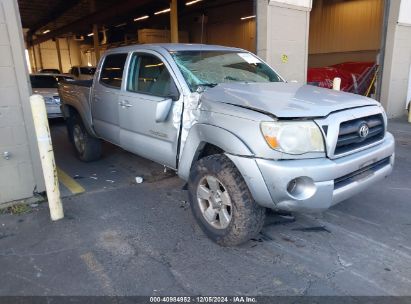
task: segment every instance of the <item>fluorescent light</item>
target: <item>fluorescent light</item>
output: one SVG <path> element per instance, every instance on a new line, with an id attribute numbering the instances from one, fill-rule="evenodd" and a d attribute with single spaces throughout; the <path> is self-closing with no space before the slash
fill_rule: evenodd
<path id="1" fill-rule="evenodd" d="M 43 34 L 46 34 L 50 32 L 50 30 L 48 29 L 44 31 L 43 30 Z"/>
<path id="2" fill-rule="evenodd" d="M 125 22 L 117 25 L 115 25 L 116 28 L 121 27 L 127 25 L 127 23 Z"/>
<path id="3" fill-rule="evenodd" d="M 95 33 L 90 33 L 86 35 L 90 37 L 93 36 L 94 34 Z"/>
<path id="4" fill-rule="evenodd" d="M 155 12 L 154 15 L 157 15 L 170 12 L 170 10 L 172 9 L 168 8 L 160 11 Z"/>
<path id="5" fill-rule="evenodd" d="M 185 5 L 188 6 L 195 4 L 202 1 L 203 0 L 195 0 L 187 2 L 186 3 Z"/>
<path id="6" fill-rule="evenodd" d="M 256 17 L 256 15 L 254 15 L 250 16 L 242 17 L 241 20 L 243 20 L 252 19 Z"/>
<path id="7" fill-rule="evenodd" d="M 138 21 L 147 19 L 150 17 L 147 15 L 140 17 L 134 19 L 134 21 Z"/>

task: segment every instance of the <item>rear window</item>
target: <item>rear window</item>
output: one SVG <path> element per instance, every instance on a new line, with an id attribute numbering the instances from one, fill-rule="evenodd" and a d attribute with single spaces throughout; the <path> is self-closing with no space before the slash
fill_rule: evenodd
<path id="1" fill-rule="evenodd" d="M 100 82 L 108 86 L 116 88 L 120 88 L 121 86 L 124 68 L 125 62 L 127 58 L 127 54 L 112 54 L 114 55 L 109 55 L 105 58 L 100 75 Z"/>
<path id="2" fill-rule="evenodd" d="M 58 81 L 57 77 L 53 76 L 43 76 L 31 75 L 30 78 L 32 88 L 58 88 Z"/>

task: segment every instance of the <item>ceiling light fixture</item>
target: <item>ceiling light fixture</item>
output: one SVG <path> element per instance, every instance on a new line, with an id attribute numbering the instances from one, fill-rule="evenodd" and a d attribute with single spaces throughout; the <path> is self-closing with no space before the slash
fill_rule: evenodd
<path id="1" fill-rule="evenodd" d="M 160 11 L 155 12 L 154 15 L 157 15 L 170 12 L 170 10 L 172 9 L 168 8 Z"/>
<path id="2" fill-rule="evenodd" d="M 126 23 L 125 22 L 120 24 L 113 26 L 117 28 L 122 27 L 128 24 Z"/>
<path id="3" fill-rule="evenodd" d="M 253 16 L 242 17 L 241 20 L 243 20 L 252 19 L 256 17 L 256 15 L 251 15 Z"/>
<path id="4" fill-rule="evenodd" d="M 43 30 L 43 34 L 46 34 L 50 32 L 50 30 L 48 29 L 44 31 Z"/>
<path id="5" fill-rule="evenodd" d="M 149 16 L 147 15 L 140 17 L 134 19 L 134 21 L 139 21 L 144 20 L 149 18 Z"/>
<path id="6" fill-rule="evenodd" d="M 94 33 L 91 33 L 87 34 L 88 37 L 90 37 L 94 35 Z"/>
<path id="7" fill-rule="evenodd" d="M 203 0 L 195 0 L 187 2 L 186 3 L 185 5 L 188 6 L 195 4 L 202 1 Z"/>

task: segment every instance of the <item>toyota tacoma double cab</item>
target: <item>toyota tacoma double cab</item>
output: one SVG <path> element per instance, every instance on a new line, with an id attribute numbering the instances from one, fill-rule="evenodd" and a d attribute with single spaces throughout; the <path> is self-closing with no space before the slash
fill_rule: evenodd
<path id="1" fill-rule="evenodd" d="M 387 117 L 381 105 L 375 100 L 361 96 L 297 83 L 287 83 L 281 76 L 254 54 L 241 49 L 218 46 L 187 44 L 150 44 L 129 46 L 108 50 L 100 60 L 93 80 L 60 83 L 59 92 L 70 138 L 80 159 L 87 162 L 97 160 L 101 155 L 101 140 L 108 141 L 126 150 L 173 169 L 188 185 L 189 199 L 193 215 L 204 232 L 219 245 L 232 246 L 245 242 L 259 233 L 263 225 L 267 208 L 279 211 L 296 212 L 315 212 L 322 211 L 349 198 L 388 176 L 392 171 L 394 160 L 394 138 L 387 130 Z"/>

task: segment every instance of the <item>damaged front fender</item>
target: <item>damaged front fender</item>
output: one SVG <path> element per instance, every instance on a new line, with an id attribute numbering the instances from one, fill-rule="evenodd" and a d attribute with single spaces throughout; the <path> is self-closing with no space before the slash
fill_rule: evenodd
<path id="1" fill-rule="evenodd" d="M 199 150 L 207 143 L 218 147 L 227 153 L 249 157 L 253 157 L 254 155 L 247 145 L 232 133 L 222 128 L 206 124 L 196 123 L 190 129 L 180 158 L 178 174 L 183 180 L 188 180 L 192 163 L 196 161 L 198 156 Z"/>

